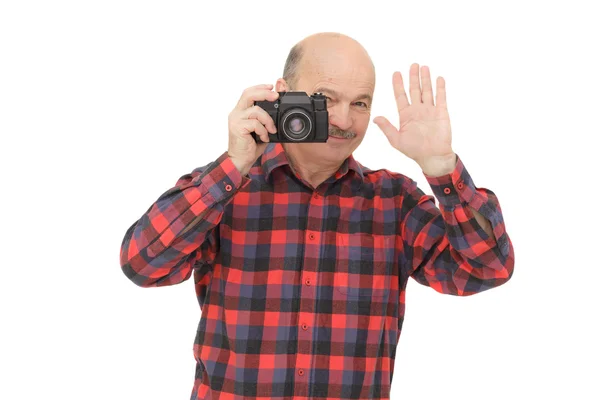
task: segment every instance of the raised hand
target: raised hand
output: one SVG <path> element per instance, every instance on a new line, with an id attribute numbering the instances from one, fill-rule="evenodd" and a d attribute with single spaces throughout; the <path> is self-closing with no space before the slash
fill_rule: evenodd
<path id="1" fill-rule="evenodd" d="M 456 157 L 451 145 L 451 127 L 446 102 L 445 80 L 439 76 L 436 81 L 436 94 L 435 105 L 429 69 L 426 65 L 421 67 L 421 88 L 419 76 L 419 65 L 415 63 L 411 65 L 409 87 L 411 103 L 409 103 L 404 87 L 401 73 L 397 71 L 392 76 L 393 86 L 399 117 L 399 130 L 383 116 L 378 116 L 373 120 L 383 132 L 392 146 L 419 164 L 424 173 L 431 176 L 440 176 L 451 172 L 456 164 Z"/>

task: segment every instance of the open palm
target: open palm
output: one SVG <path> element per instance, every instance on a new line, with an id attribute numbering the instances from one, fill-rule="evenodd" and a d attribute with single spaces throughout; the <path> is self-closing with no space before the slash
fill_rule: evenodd
<path id="1" fill-rule="evenodd" d="M 431 81 L 428 67 L 422 66 L 422 90 L 419 81 L 419 64 L 411 64 L 409 88 L 412 105 L 409 104 L 400 72 L 395 72 L 392 78 L 395 97 L 399 114 L 399 129 L 395 128 L 385 117 L 379 116 L 373 120 L 384 133 L 392 146 L 421 165 L 432 159 L 440 159 L 454 155 L 451 145 L 451 130 L 449 116 L 446 105 L 445 84 L 443 77 L 438 77 L 436 89 L 436 105 L 434 102 Z"/>

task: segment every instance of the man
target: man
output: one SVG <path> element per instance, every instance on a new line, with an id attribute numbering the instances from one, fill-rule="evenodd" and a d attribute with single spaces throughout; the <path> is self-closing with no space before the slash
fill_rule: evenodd
<path id="1" fill-rule="evenodd" d="M 323 33 L 310 36 L 291 49 L 282 78 L 277 80 L 275 91 L 323 92 L 328 98 L 330 136 L 327 143 L 256 143 L 250 133 L 255 132 L 265 142 L 277 130 L 271 117 L 253 102 L 278 98 L 271 85 L 261 85 L 246 89 L 229 117 L 229 148 L 218 159 L 185 175 L 169 190 L 127 231 L 121 249 L 121 267 L 128 278 L 142 287 L 173 285 L 187 280 L 193 271 L 201 318 L 193 350 L 197 363 L 192 399 L 275 398 L 320 398 L 389 399 L 396 348 L 403 324 L 405 291 L 409 276 L 441 293 L 467 296 L 501 285 L 512 277 L 514 258 L 513 246 L 506 232 L 498 200 L 492 191 L 476 187 L 451 145 L 451 133 L 443 78 L 438 78 L 435 105 L 428 67 L 421 67 L 422 89 L 419 83 L 419 65 L 410 66 L 410 105 L 400 72 L 392 76 L 400 120 L 399 131 L 383 116 L 374 119 L 393 147 L 419 164 L 441 206 L 437 209 L 434 196 L 425 195 L 409 177 L 383 169 L 370 171 L 351 156 L 363 139 L 368 126 L 375 81 L 374 67 L 366 51 L 354 40 L 341 34 Z"/>

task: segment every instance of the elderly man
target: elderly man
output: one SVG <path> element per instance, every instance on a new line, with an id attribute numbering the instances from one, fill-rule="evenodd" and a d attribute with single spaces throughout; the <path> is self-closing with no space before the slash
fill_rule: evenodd
<path id="1" fill-rule="evenodd" d="M 428 67 L 411 66 L 409 81 L 410 105 L 400 72 L 392 76 L 400 123 L 398 131 L 384 116 L 373 119 L 393 147 L 419 164 L 435 196 L 425 195 L 409 177 L 386 169 L 370 170 L 351 156 L 363 139 L 369 123 L 375 80 L 374 66 L 363 46 L 342 34 L 319 33 L 306 38 L 291 49 L 281 78 L 273 85 L 260 85 L 246 89 L 229 117 L 229 149 L 214 161 L 181 177 L 174 187 L 165 192 L 126 233 L 121 249 L 121 267 L 126 276 L 139 286 L 152 287 L 177 284 L 190 278 L 192 270 L 201 316 L 194 345 L 196 368 L 192 399 L 276 398 L 389 399 L 396 350 L 404 318 L 406 285 L 409 277 L 442 293 L 467 297 L 507 282 L 513 274 L 514 251 L 506 231 L 498 199 L 490 189 L 477 188 L 451 145 L 451 132 L 443 78 L 437 78 L 435 105 Z M 272 118 L 254 101 L 277 99 L 279 91 L 321 92 L 327 96 L 330 135 L 326 143 L 269 143 L 269 134 L 278 130 Z M 266 143 L 254 141 L 253 132 Z"/>

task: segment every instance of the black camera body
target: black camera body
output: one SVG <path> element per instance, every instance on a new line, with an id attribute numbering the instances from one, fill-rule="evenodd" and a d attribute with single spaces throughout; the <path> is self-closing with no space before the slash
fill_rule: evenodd
<path id="1" fill-rule="evenodd" d="M 315 93 L 310 96 L 305 92 L 301 91 L 293 91 L 289 92 L 279 92 L 279 97 L 274 101 L 255 101 L 253 105 L 257 105 L 262 108 L 270 115 L 274 122 L 277 130 L 274 134 L 268 133 L 270 142 L 285 142 L 289 143 L 298 142 L 306 143 L 311 142 L 327 142 L 329 129 L 327 105 L 325 96 L 321 93 Z M 259 136 L 254 132 L 251 134 L 257 143 L 263 143 Z"/>

